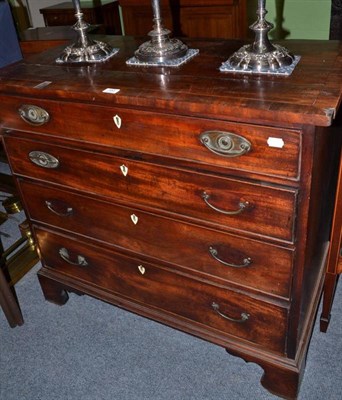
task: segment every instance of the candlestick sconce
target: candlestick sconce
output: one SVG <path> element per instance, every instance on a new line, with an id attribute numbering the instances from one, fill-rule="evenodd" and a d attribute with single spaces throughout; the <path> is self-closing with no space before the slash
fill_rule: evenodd
<path id="1" fill-rule="evenodd" d="M 236 52 L 225 62 L 220 66 L 220 71 L 225 72 L 236 72 L 247 73 L 283 75 L 287 76 L 291 74 L 301 57 L 293 55 L 285 48 L 277 44 L 272 44 L 268 37 L 268 32 L 273 28 L 273 24 L 269 23 L 265 18 L 267 11 L 265 8 L 265 0 L 258 0 L 258 5 L 257 14 L 258 18 L 256 22 L 249 27 L 255 32 L 255 39 L 253 43 L 244 46 Z"/>
<path id="2" fill-rule="evenodd" d="M 181 65 L 186 62 L 199 53 L 199 49 L 189 49 L 188 46 L 178 39 L 176 38 L 170 38 L 171 31 L 163 27 L 159 0 L 152 0 L 153 20 L 154 23 L 153 30 L 148 33 L 151 39 L 141 45 L 135 53 L 135 56 L 125 62 L 129 65 L 156 66 L 161 66 L 176 67 Z"/>
<path id="3" fill-rule="evenodd" d="M 117 53 L 119 49 L 111 47 L 109 44 L 99 41 L 90 39 L 87 34 L 90 25 L 83 20 L 83 14 L 81 9 L 79 0 L 72 0 L 75 8 L 75 16 L 77 21 L 73 27 L 73 29 L 78 33 L 78 37 L 75 43 L 66 47 L 62 53 L 56 60 L 57 63 L 93 63 L 104 62 Z"/>

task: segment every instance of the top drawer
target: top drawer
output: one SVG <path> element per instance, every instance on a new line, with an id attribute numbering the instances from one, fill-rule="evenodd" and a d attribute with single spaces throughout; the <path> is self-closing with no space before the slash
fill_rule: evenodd
<path id="1" fill-rule="evenodd" d="M 233 170 L 240 170 L 253 173 L 295 180 L 299 179 L 300 172 L 301 132 L 279 129 L 198 118 L 184 117 L 118 108 L 35 99 L 26 99 L 11 97 L 5 99 L 0 97 L 2 107 L 0 114 L 4 128 L 31 131 L 61 137 L 68 139 L 114 147 L 120 149 L 136 151 L 176 159 Z"/>

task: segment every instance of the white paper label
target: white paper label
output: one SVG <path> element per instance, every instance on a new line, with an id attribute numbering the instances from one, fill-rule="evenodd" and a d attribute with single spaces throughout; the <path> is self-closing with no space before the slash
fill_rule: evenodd
<path id="1" fill-rule="evenodd" d="M 105 88 L 107 89 L 103 90 L 103 93 L 114 94 L 118 93 L 120 90 L 121 89 L 109 88 Z"/>
<path id="2" fill-rule="evenodd" d="M 285 144 L 284 140 L 282 138 L 270 137 L 269 137 L 267 141 L 268 146 L 270 147 L 279 148 L 283 148 Z"/>

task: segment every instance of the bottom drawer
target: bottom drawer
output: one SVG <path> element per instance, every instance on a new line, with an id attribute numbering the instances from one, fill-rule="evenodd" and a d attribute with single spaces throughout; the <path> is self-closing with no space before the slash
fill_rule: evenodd
<path id="1" fill-rule="evenodd" d="M 44 265 L 51 270 L 57 271 L 73 279 L 129 299 L 156 309 L 177 315 L 200 324 L 209 331 L 215 331 L 247 340 L 271 351 L 283 353 L 285 342 L 287 322 L 287 309 L 273 304 L 265 303 L 248 295 L 235 292 L 219 286 L 195 280 L 190 277 L 115 252 L 82 242 L 75 238 L 57 234 L 50 231 L 35 228 L 35 232 Z"/>

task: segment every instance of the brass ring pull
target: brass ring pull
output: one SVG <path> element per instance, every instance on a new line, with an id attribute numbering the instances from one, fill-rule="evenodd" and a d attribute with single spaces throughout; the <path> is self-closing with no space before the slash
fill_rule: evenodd
<path id="1" fill-rule="evenodd" d="M 250 204 L 248 201 L 240 201 L 238 205 L 239 205 L 239 209 L 232 211 L 226 211 L 218 208 L 213 205 L 209 202 L 210 196 L 209 194 L 208 194 L 204 191 L 201 196 L 206 204 L 212 209 L 216 211 L 217 212 L 227 215 L 237 215 L 239 214 L 247 208 Z"/>
<path id="2" fill-rule="evenodd" d="M 55 209 L 52 202 L 48 200 L 46 200 L 45 203 L 48 209 L 55 214 L 59 216 L 64 217 L 70 216 L 73 212 L 73 208 L 71 207 L 66 207 L 66 211 L 64 212 L 60 212 Z"/>
<path id="3" fill-rule="evenodd" d="M 77 260 L 78 261 L 74 262 L 70 260 L 68 251 L 66 248 L 62 248 L 59 250 L 59 254 L 62 259 L 68 263 L 72 265 L 81 266 L 87 266 L 88 264 L 88 263 L 84 257 L 80 255 L 77 256 Z"/>
<path id="4" fill-rule="evenodd" d="M 242 268 L 247 267 L 252 263 L 252 259 L 249 257 L 244 258 L 243 260 L 243 264 L 237 264 L 229 263 L 220 259 L 218 256 L 218 251 L 214 248 L 211 245 L 209 248 L 209 252 L 212 257 L 217 261 L 223 264 L 223 265 L 235 268 Z"/>
<path id="5" fill-rule="evenodd" d="M 211 306 L 212 306 L 213 310 L 223 318 L 228 320 L 232 322 L 240 323 L 244 323 L 245 322 L 249 319 L 250 315 L 249 314 L 244 312 L 240 314 L 241 316 L 241 318 L 240 319 L 236 319 L 229 317 L 221 312 L 219 309 L 219 305 L 217 303 L 213 302 Z"/>

